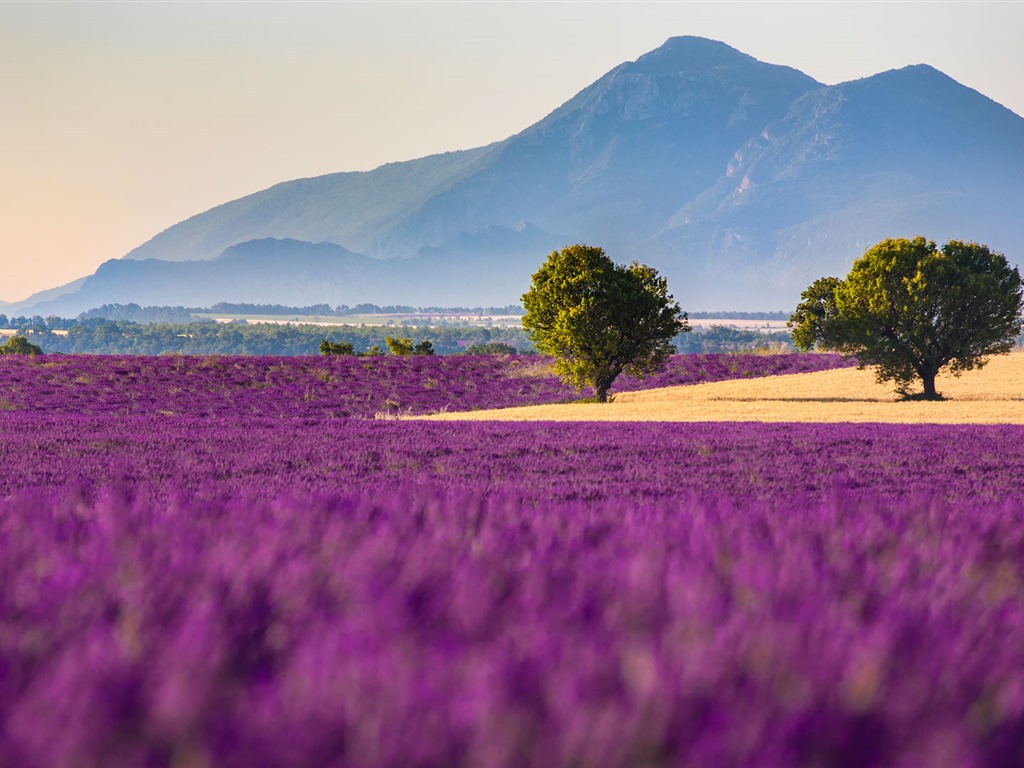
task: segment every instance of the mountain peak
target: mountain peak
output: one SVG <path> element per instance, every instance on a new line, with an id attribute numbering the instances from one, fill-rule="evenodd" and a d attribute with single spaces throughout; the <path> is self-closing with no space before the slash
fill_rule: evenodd
<path id="1" fill-rule="evenodd" d="M 28 305 L 32 314 L 78 311 L 107 303 L 206 305 L 226 300 L 256 303 L 504 304 L 515 300 L 543 255 L 568 242 L 599 242 L 613 258 L 639 258 L 682 287 L 694 310 L 724 305 L 756 309 L 793 305 L 803 287 L 822 274 L 839 274 L 871 242 L 896 234 L 924 232 L 933 237 L 978 237 L 1006 253 L 1024 253 L 1024 119 L 928 65 L 919 64 L 828 87 L 793 68 L 760 61 L 716 40 L 687 36 L 670 38 L 657 49 L 617 66 L 540 121 L 508 139 L 484 147 L 356 172 L 286 182 L 193 216 L 131 252 L 135 264 L 118 261 L 102 268 L 73 293 Z"/>
<path id="2" fill-rule="evenodd" d="M 733 48 L 723 42 L 695 36 L 678 36 L 670 38 L 660 47 L 642 56 L 627 66 L 630 71 L 641 73 L 657 73 L 693 70 L 703 70 L 725 66 L 732 66 L 757 63 L 756 59 Z"/>
<path id="3" fill-rule="evenodd" d="M 959 89 L 965 87 L 941 71 L 927 64 L 914 64 L 888 70 L 853 82 L 868 82 L 890 86 L 894 84 L 901 84 L 905 87 L 932 85 L 950 86 Z"/>
<path id="4" fill-rule="evenodd" d="M 945 73 L 927 64 L 914 64 L 833 86 L 834 94 L 852 95 L 857 94 L 866 100 L 869 122 L 873 127 L 885 120 L 885 113 L 895 109 L 904 110 L 910 105 L 917 104 L 919 110 L 930 110 L 927 119 L 951 122 L 962 127 L 965 137 L 983 114 L 1008 126 L 1007 131 L 1016 132 L 1019 116 L 981 93 L 960 83 Z"/>

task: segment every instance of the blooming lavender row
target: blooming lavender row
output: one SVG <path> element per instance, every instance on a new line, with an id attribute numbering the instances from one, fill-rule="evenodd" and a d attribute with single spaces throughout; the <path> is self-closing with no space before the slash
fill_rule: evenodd
<path id="1" fill-rule="evenodd" d="M 380 413 L 420 414 L 448 410 L 469 410 L 560 402 L 580 397 L 551 373 L 549 359 L 534 357 L 457 356 L 356 358 L 352 357 L 220 357 L 44 356 L 33 358 L 0 356 L 0 411 L 17 411 L 95 414 L 134 414 L 271 416 L 340 418 L 371 418 Z M 665 371 L 643 381 L 622 376 L 616 384 L 615 391 L 756 376 L 814 371 L 853 364 L 836 355 L 690 355 L 673 357 Z"/>
<path id="2" fill-rule="evenodd" d="M 426 422 L 310 419 L 80 416 L 13 412 L 0 415 L 0 498 L 28 488 L 101 488 L 114 485 L 157 498 L 184 493 L 204 499 L 227 500 L 249 492 L 269 498 L 292 494 L 387 490 L 403 483 L 424 484 L 485 494 L 509 490 L 534 501 L 681 501 L 692 496 L 727 495 L 736 499 L 784 500 L 795 493 L 824 499 L 837 490 L 883 495 L 893 501 L 924 494 L 963 505 L 1024 497 L 1024 427 L 1009 425 L 757 424 Z"/>
<path id="3" fill-rule="evenodd" d="M 790 497 L 786 504 L 735 503 L 727 497 L 673 503 L 531 502 L 511 493 L 473 494 L 418 487 L 361 494 L 222 501 L 132 499 L 121 493 L 22 491 L 0 502 L 0 764 L 28 768 L 91 765 L 344 766 L 1020 765 L 1024 743 L 1024 507 L 1020 501 L 977 504 L 969 511 L 939 502 L 898 504 L 862 496 Z"/>
<path id="4" fill-rule="evenodd" d="M 421 386 L 431 363 L 391 359 L 336 381 L 324 378 L 351 371 L 313 358 L 294 362 L 183 358 L 121 360 L 123 367 L 61 368 L 63 357 L 42 371 L 12 365 L 0 380 L 0 571 L 0 766 L 155 765 L 546 765 L 1016 764 L 1024 753 L 1024 566 L 1024 428 L 1011 426 L 712 424 L 449 424 L 329 418 L 309 380 L 326 385 L 338 411 L 346 395 L 366 398 L 346 414 L 363 417 L 382 411 L 379 387 L 410 410 L 438 408 L 440 390 L 478 408 L 519 380 L 537 398 L 546 375 L 532 360 L 445 369 L 444 384 Z M 683 357 L 682 377 L 756 375 L 726 356 L 709 356 L 701 371 Z M 100 370 L 115 384 L 74 381 Z"/>

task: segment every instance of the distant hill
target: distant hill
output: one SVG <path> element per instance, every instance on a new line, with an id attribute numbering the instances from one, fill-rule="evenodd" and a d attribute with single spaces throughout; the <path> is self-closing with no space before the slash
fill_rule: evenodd
<path id="1" fill-rule="evenodd" d="M 758 295 L 791 296 L 818 275 L 845 275 L 853 258 L 884 237 L 923 234 L 941 241 L 954 238 L 982 240 L 1017 261 L 1024 252 L 1024 119 L 928 66 L 914 66 L 808 93 L 794 102 L 787 115 L 739 149 L 725 173 L 714 185 L 683 207 L 643 251 L 656 262 L 667 253 L 680 254 L 674 264 L 706 279 L 706 294 L 737 289 L 714 280 L 722 272 L 740 276 L 746 305 Z"/>
<path id="2" fill-rule="evenodd" d="M 824 274 L 842 275 L 865 248 L 883 237 L 922 234 L 939 239 L 979 239 L 1016 261 L 1024 249 L 1024 119 L 925 64 L 828 87 L 791 68 L 762 63 L 720 42 L 681 36 L 636 60 L 615 68 L 536 124 L 500 143 L 361 171 L 290 181 L 208 210 L 171 227 L 121 258 L 109 261 L 77 287 L 16 305 L 23 312 L 69 314 L 106 303 L 207 305 L 219 301 L 292 304 L 341 303 L 498 305 L 517 302 L 547 252 L 575 241 L 601 245 L 617 260 L 641 259 L 661 269 L 686 310 L 728 307 L 757 310 L 791 308 L 808 282 Z"/>

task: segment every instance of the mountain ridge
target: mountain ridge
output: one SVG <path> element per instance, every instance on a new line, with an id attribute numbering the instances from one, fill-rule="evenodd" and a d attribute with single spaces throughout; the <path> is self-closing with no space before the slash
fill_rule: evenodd
<path id="1" fill-rule="evenodd" d="M 701 196 L 675 214 L 668 228 L 659 235 L 663 243 L 675 233 L 675 248 L 714 252 L 712 237 L 728 232 L 736 246 L 718 251 L 719 260 L 733 251 L 740 262 L 758 243 L 763 267 L 747 275 L 758 286 L 785 281 L 808 284 L 814 273 L 842 275 L 866 247 L 886 237 L 925 234 L 936 239 L 986 239 L 977 231 L 998 232 L 1024 204 L 1024 122 L 1010 111 L 931 67 L 915 65 L 810 93 L 795 101 L 788 115 L 743 149 L 727 174 Z M 960 118 L 951 136 L 948 122 L 933 130 L 933 108 L 925 115 L 918 107 L 940 87 L 969 100 L 973 115 L 985 112 L 1003 128 L 1016 127 L 995 146 L 970 147 L 974 127 Z M 801 250 L 794 241 L 799 237 L 814 242 L 819 250 L 833 254 L 808 264 L 807 249 Z M 934 159 L 960 154 L 954 175 Z M 1015 182 L 1008 198 L 1004 187 L 986 191 L 993 179 Z M 965 178 L 982 170 L 985 175 L 972 179 L 981 189 L 965 194 Z M 1024 233 L 1018 225 L 1009 246 L 1024 247 Z M 829 246 L 827 238 L 837 238 L 844 232 L 850 247 Z M 883 140 L 868 143 L 860 132 L 881 133 Z M 819 233 L 807 238 L 807 226 L 817 220 Z M 711 222 L 701 235 L 699 221 Z M 885 97 L 880 103 L 874 92 L 881 89 Z"/>
<path id="2" fill-rule="evenodd" d="M 325 303 L 502 304 L 516 302 L 547 253 L 572 241 L 601 245 L 617 260 L 641 259 L 661 270 L 686 309 L 793 307 L 802 289 L 817 276 L 843 273 L 867 246 L 884 237 L 921 234 L 937 239 L 979 239 L 1011 256 L 1024 250 L 1024 118 L 927 64 L 912 65 L 835 85 L 825 85 L 789 66 L 764 63 L 721 42 L 682 36 L 609 71 L 535 123 L 500 142 L 357 171 L 287 181 L 207 210 L 165 229 L 118 261 L 135 261 L 131 270 L 104 266 L 73 292 L 44 302 L 48 310 L 69 312 L 89 301 L 131 303 L 173 271 L 161 263 L 193 263 L 178 270 L 204 291 L 231 292 L 215 300 L 250 301 L 219 270 L 202 265 L 240 246 L 251 255 L 274 241 L 275 264 L 250 262 L 244 283 L 263 297 L 283 288 L 288 263 L 334 275 L 314 287 Z M 359 279 L 319 263 L 308 246 L 331 244 L 358 256 Z M 180 279 L 178 299 L 165 295 L 159 303 L 198 305 L 188 279 Z"/>

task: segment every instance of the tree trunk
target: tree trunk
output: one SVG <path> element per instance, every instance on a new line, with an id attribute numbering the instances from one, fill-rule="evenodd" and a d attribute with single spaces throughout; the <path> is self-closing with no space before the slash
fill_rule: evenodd
<path id="1" fill-rule="evenodd" d="M 608 402 L 608 392 L 618 375 L 616 371 L 600 377 L 594 381 L 594 398 L 599 402 Z"/>
<path id="2" fill-rule="evenodd" d="M 923 399 L 928 400 L 940 400 L 941 396 L 937 393 L 935 383 L 936 375 L 935 373 L 921 374 L 924 389 L 923 394 Z"/>

